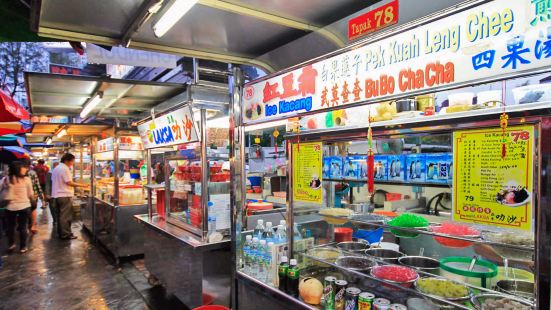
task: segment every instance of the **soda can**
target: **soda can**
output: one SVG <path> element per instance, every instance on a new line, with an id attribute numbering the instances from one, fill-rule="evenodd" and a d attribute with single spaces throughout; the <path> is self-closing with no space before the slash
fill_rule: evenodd
<path id="1" fill-rule="evenodd" d="M 348 283 L 344 280 L 338 280 L 334 283 L 336 283 L 335 302 L 335 310 L 344 310 L 345 300 L 345 294 Z"/>
<path id="2" fill-rule="evenodd" d="M 391 304 L 390 306 L 390 310 L 406 310 L 408 309 L 405 305 L 394 303 L 396 304 Z"/>
<path id="3" fill-rule="evenodd" d="M 373 303 L 373 309 L 376 310 L 389 310 L 390 308 L 391 303 L 388 299 L 382 298 L 376 298 Z"/>
<path id="4" fill-rule="evenodd" d="M 361 310 L 371 310 L 372 308 L 373 302 L 375 299 L 375 295 L 371 293 L 367 292 L 363 292 L 359 295 L 358 302 L 358 309 Z"/>
<path id="5" fill-rule="evenodd" d="M 332 276 L 328 276 L 324 278 L 324 286 L 323 295 L 325 310 L 334 310 L 335 308 L 335 299 L 336 283 L 337 279 Z"/>
<path id="6" fill-rule="evenodd" d="M 345 300 L 345 310 L 358 310 L 358 298 L 361 292 L 361 290 L 355 287 L 350 287 L 346 289 Z"/>

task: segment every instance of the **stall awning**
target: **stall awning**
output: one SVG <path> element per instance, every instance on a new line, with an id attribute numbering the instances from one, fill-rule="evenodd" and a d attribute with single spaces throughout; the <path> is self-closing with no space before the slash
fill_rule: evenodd
<path id="1" fill-rule="evenodd" d="M 21 141 L 25 139 L 21 138 L 11 135 L 7 134 L 9 135 L 0 136 L 0 146 L 17 146 L 21 147 L 22 145 Z"/>
<path id="2" fill-rule="evenodd" d="M 0 90 L 0 122 L 14 122 L 24 120 L 28 120 L 30 119 L 28 111 L 24 108 L 11 97 L 2 90 Z"/>
<path id="3" fill-rule="evenodd" d="M 127 45 L 131 48 L 152 50 L 230 63 L 246 63 L 262 67 L 270 71 L 280 70 L 280 59 L 273 57 L 258 58 L 267 53 L 307 35 L 313 35 L 308 44 L 320 51 L 327 52 L 344 46 L 348 43 L 345 24 L 327 27 L 380 1 L 334 0 L 286 1 L 244 0 L 237 1 L 201 0 L 161 38 L 157 38 L 151 27 L 159 17 L 159 13 L 151 16 L 152 9 L 159 1 L 142 0 L 128 1 L 105 1 L 73 0 L 69 1 L 41 0 L 39 7 L 34 8 L 38 13 L 38 32 L 40 36 L 69 40 L 80 40 L 84 42 L 107 45 Z M 300 46 L 291 53 L 286 53 L 284 57 L 303 61 L 311 57 L 309 53 L 313 49 Z M 163 5 L 160 14 L 172 1 L 161 1 Z"/>
<path id="4" fill-rule="evenodd" d="M 63 124 L 41 123 L 34 123 L 30 132 L 27 136 L 27 143 L 31 144 L 34 143 L 43 143 L 47 137 L 52 137 L 53 142 L 63 142 L 63 143 L 80 141 L 92 137 L 101 137 L 109 134 L 113 126 L 104 124 Z M 67 133 L 61 137 L 59 137 L 55 134 L 64 129 Z"/>
<path id="5" fill-rule="evenodd" d="M 54 115 L 79 116 L 84 106 L 95 96 L 101 92 L 102 96 L 100 103 L 90 112 L 89 116 L 97 116 L 97 118 L 131 118 L 151 109 L 160 103 L 176 95 L 185 91 L 186 86 L 181 84 L 114 79 L 103 77 L 76 76 L 44 73 L 26 72 L 25 79 L 28 101 L 33 115 Z"/>

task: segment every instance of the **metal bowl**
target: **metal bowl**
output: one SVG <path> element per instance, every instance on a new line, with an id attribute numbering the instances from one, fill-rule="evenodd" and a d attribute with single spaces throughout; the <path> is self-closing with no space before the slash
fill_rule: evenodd
<path id="1" fill-rule="evenodd" d="M 365 250 L 370 248 L 370 247 L 369 243 L 364 242 L 360 242 L 349 241 L 345 242 L 341 242 L 337 244 L 337 247 L 342 250 L 347 252 L 358 253 L 363 253 Z"/>
<path id="2" fill-rule="evenodd" d="M 482 307 L 483 302 L 488 298 L 501 299 L 506 299 L 515 301 L 523 305 L 534 308 L 534 305 L 528 301 L 524 299 L 518 298 L 513 297 L 500 294 L 486 293 L 482 293 L 484 294 L 479 294 L 474 296 L 471 298 L 471 302 L 475 308 L 475 309 L 480 310 L 486 310 L 486 309 Z"/>
<path id="3" fill-rule="evenodd" d="M 399 258 L 404 256 L 406 255 L 400 252 L 388 249 L 380 248 L 372 248 L 365 251 L 365 255 L 373 257 L 377 259 L 392 263 L 397 264 Z"/>
<path id="4" fill-rule="evenodd" d="M 439 261 L 428 257 L 420 256 L 403 256 L 398 259 L 398 262 L 403 265 L 413 268 L 420 271 L 430 273 L 438 276 L 440 269 L 440 265 Z"/>
<path id="5" fill-rule="evenodd" d="M 438 295 L 432 294 L 430 294 L 420 289 L 418 285 L 418 282 L 415 283 L 415 286 L 416 290 L 428 296 L 435 297 L 443 299 L 450 301 L 462 301 L 467 300 L 473 296 L 472 291 L 465 285 L 461 283 L 447 279 L 442 279 L 438 278 L 438 279 L 434 278 L 433 280 L 447 282 L 452 282 L 456 284 L 464 286 L 467 290 L 467 295 L 459 297 L 454 298 L 450 298 Z M 441 305 L 445 306 L 443 303 Z"/>
<path id="6" fill-rule="evenodd" d="M 508 294 L 528 299 L 534 298 L 534 283 L 529 281 L 515 280 L 511 280 L 499 280 L 496 284 L 497 290 Z"/>
<path id="7" fill-rule="evenodd" d="M 377 263 L 365 257 L 357 256 L 340 256 L 336 261 L 337 266 L 357 271 L 364 272 L 369 271 L 373 267 L 377 265 Z"/>
<path id="8" fill-rule="evenodd" d="M 416 277 L 410 280 L 404 281 L 398 281 L 390 280 L 382 278 L 379 277 L 374 274 L 374 268 L 372 268 L 370 272 L 370 275 L 374 277 L 383 281 L 399 285 L 405 287 L 412 287 L 414 284 L 419 278 L 419 276 L 417 272 L 416 273 Z M 379 267 L 381 268 L 394 266 L 392 265 L 383 265 Z"/>

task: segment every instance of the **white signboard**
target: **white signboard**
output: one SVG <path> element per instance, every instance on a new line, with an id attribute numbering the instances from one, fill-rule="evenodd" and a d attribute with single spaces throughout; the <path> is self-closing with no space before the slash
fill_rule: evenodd
<path id="1" fill-rule="evenodd" d="M 101 153 L 99 152 L 104 152 L 113 151 L 114 149 L 114 138 L 112 137 L 101 140 L 100 139 L 97 143 L 96 152 Z"/>
<path id="2" fill-rule="evenodd" d="M 177 62 L 181 57 L 174 55 L 154 52 L 130 49 L 122 47 L 113 47 L 110 51 L 93 44 L 87 44 L 86 49 L 87 59 L 89 63 L 106 64 L 149 67 L 174 68 L 177 66 Z"/>
<path id="3" fill-rule="evenodd" d="M 143 144 L 146 149 L 182 144 L 191 142 L 195 142 L 199 141 L 192 115 L 191 108 L 188 106 L 154 119 L 138 126 L 138 130 Z"/>
<path id="4" fill-rule="evenodd" d="M 352 50 L 269 79 L 247 85 L 244 89 L 244 122 L 249 123 L 265 120 L 289 117 L 307 112 L 325 109 L 357 102 L 380 100 L 391 96 L 404 95 L 437 87 L 449 87 L 463 83 L 540 69 L 551 65 L 551 8 L 548 1 L 528 0 L 496 0 L 429 23 L 410 30 Z"/>

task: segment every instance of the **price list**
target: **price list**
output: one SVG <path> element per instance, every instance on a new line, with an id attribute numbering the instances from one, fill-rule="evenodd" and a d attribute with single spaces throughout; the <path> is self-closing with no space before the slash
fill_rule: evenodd
<path id="1" fill-rule="evenodd" d="M 322 203 L 322 188 L 321 184 L 322 170 L 322 143 L 314 142 L 316 143 L 307 143 L 293 144 L 293 198 L 295 201 L 299 201 L 315 203 Z"/>
<path id="2" fill-rule="evenodd" d="M 482 129 L 459 131 L 454 132 L 454 182 L 453 191 L 454 221 L 482 224 L 525 230 L 532 230 L 532 212 L 534 127 L 530 125 L 508 127 L 504 132 L 501 128 Z"/>

